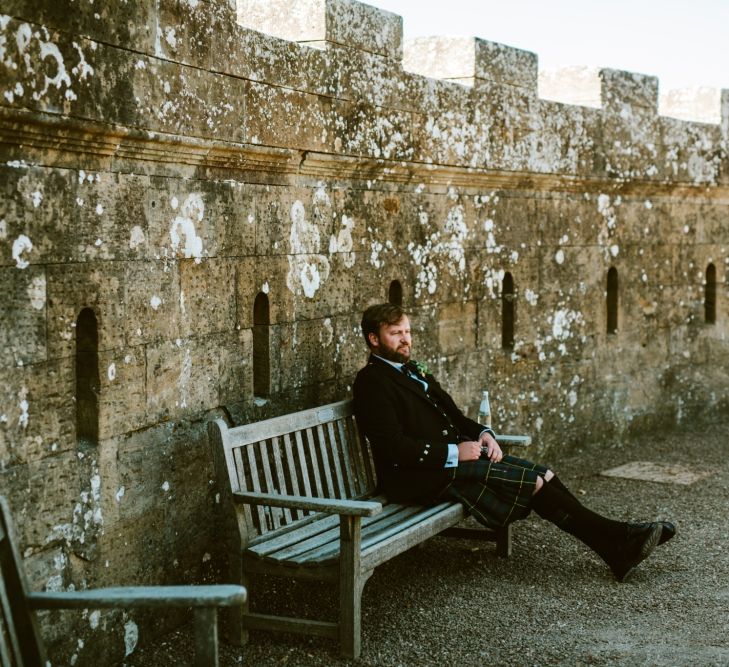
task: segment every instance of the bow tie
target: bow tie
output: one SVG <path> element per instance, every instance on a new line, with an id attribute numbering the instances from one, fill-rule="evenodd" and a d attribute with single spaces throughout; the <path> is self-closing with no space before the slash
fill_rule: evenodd
<path id="1" fill-rule="evenodd" d="M 406 375 L 418 377 L 420 374 L 418 369 L 416 365 L 413 361 L 408 361 L 401 366 L 402 370 Z"/>

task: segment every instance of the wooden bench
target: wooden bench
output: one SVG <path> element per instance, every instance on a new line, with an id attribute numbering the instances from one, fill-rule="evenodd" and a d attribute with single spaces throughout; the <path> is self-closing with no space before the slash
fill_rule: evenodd
<path id="1" fill-rule="evenodd" d="M 209 430 L 229 529 L 226 533 L 230 550 L 231 580 L 248 587 L 253 576 L 260 573 L 337 582 L 339 586 L 339 622 L 327 622 L 250 612 L 249 604 L 232 611 L 230 640 L 245 644 L 248 630 L 257 629 L 305 633 L 339 639 L 344 656 L 356 658 L 360 652 L 361 591 L 375 567 L 438 533 L 497 541 L 498 555 L 509 556 L 511 547 L 510 528 L 495 532 L 482 529 L 453 528 L 468 515 L 461 504 L 450 501 L 431 506 L 397 504 L 375 495 L 375 474 L 371 454 L 355 424 L 351 401 L 344 401 L 259 422 L 230 428 L 221 418 L 209 424 Z M 530 444 L 527 436 L 498 436 L 501 444 Z"/>
<path id="2" fill-rule="evenodd" d="M 61 592 L 29 592 L 15 541 L 9 508 L 5 499 L 0 495 L 0 664 L 4 667 L 47 667 L 48 663 L 36 620 L 35 609 L 71 609 L 158 607 L 192 607 L 195 611 L 195 667 L 212 667 L 218 665 L 217 606 L 243 605 L 247 596 L 246 590 L 238 585 L 133 587 L 106 588 Z"/>

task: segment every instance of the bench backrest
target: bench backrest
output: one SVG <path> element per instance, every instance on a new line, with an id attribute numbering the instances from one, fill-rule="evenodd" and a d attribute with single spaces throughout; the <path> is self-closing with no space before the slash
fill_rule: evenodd
<path id="1" fill-rule="evenodd" d="M 366 497 L 375 491 L 375 477 L 374 466 L 369 449 L 358 431 L 353 414 L 352 401 L 343 401 L 258 422 L 230 428 L 220 419 L 215 422 L 220 435 L 230 487 L 233 492 L 250 491 L 312 497 L 350 499 Z M 245 514 L 248 540 L 262 534 L 280 529 L 307 516 L 311 512 L 256 506 L 245 506 Z"/>
<path id="2" fill-rule="evenodd" d="M 27 587 L 18 551 L 13 541 L 13 531 L 9 508 L 5 499 L 0 495 L 0 664 L 4 667 L 39 667 L 46 664 L 34 613 L 29 608 L 27 600 Z"/>

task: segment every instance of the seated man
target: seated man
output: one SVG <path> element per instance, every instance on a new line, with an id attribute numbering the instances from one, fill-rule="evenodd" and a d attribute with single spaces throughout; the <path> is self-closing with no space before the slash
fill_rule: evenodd
<path id="1" fill-rule="evenodd" d="M 659 545 L 675 535 L 675 528 L 671 522 L 627 523 L 609 519 L 587 509 L 569 491 L 552 471 L 542 465 L 503 454 L 492 430 L 466 417 L 433 377 L 410 360 L 412 340 L 409 319 L 399 306 L 387 303 L 368 307 L 362 318 L 362 332 L 371 352 L 367 366 L 359 371 L 354 386 L 354 408 L 358 423 L 371 444 L 380 488 L 392 501 L 430 503 L 450 499 L 458 500 L 483 524 L 490 528 L 499 528 L 526 517 L 531 510 L 589 545 L 607 564 L 620 582 Z"/>

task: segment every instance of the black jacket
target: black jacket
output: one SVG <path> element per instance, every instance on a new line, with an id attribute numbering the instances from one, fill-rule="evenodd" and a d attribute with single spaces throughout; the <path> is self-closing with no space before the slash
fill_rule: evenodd
<path id="1" fill-rule="evenodd" d="M 359 371 L 354 384 L 354 409 L 358 425 L 371 444 L 378 478 L 378 488 L 394 502 L 409 501 L 432 502 L 453 478 L 455 468 L 444 468 L 448 453 L 448 444 L 469 440 L 476 440 L 485 427 L 466 417 L 431 374 L 424 376 L 429 386 L 427 393 L 421 384 L 375 356 L 371 356 L 367 365 Z"/>

